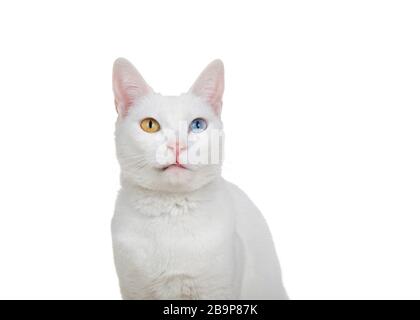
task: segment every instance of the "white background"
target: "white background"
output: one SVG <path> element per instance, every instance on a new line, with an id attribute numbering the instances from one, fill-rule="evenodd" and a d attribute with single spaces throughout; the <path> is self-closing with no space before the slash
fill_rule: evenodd
<path id="1" fill-rule="evenodd" d="M 116 299 L 120 297 L 111 251 L 110 222 L 119 181 L 119 168 L 114 154 L 113 129 L 116 116 L 111 88 L 111 68 L 115 57 L 124 56 L 132 61 L 155 90 L 168 95 L 186 91 L 206 64 L 215 58 L 222 58 L 226 68 L 226 89 L 223 114 L 227 140 L 225 177 L 243 188 L 257 204 L 269 222 L 281 261 L 286 287 L 292 299 L 420 298 L 420 23 L 420 5 L 415 1 L 74 1 L 3 1 L 0 5 L 0 164 L 0 298 L 97 298 Z"/>

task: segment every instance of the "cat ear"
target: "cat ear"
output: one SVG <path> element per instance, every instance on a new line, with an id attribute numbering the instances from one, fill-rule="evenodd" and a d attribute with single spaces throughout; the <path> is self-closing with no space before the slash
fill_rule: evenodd
<path id="1" fill-rule="evenodd" d="M 217 115 L 220 115 L 222 106 L 222 101 L 224 89 L 224 68 L 222 60 L 215 60 L 209 64 L 200 75 L 189 91 L 190 92 L 202 98 L 211 105 Z"/>
<path id="2" fill-rule="evenodd" d="M 129 109 L 137 99 L 153 92 L 152 88 L 148 85 L 140 74 L 132 64 L 127 60 L 123 58 L 119 58 L 114 62 L 113 71 L 113 78 L 112 78 L 116 109 L 119 115 L 124 116 L 127 114 Z"/>

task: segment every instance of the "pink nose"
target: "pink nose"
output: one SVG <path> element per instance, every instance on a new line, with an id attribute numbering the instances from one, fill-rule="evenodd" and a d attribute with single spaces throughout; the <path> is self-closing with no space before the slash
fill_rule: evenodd
<path id="1" fill-rule="evenodd" d="M 168 145 L 168 148 L 172 150 L 176 150 L 174 149 L 181 150 L 185 150 L 186 148 L 186 146 L 182 144 L 179 144 L 178 141 L 175 145 L 173 144 Z"/>
<path id="2" fill-rule="evenodd" d="M 178 141 L 175 145 L 173 144 L 167 145 L 168 149 L 175 151 L 176 157 L 176 161 L 178 162 L 180 152 L 186 149 L 186 146 L 183 144 L 179 144 L 179 142 Z"/>

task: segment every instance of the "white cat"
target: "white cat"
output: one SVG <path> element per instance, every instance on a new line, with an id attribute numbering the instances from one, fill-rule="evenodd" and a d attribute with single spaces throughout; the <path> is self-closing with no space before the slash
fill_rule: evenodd
<path id="1" fill-rule="evenodd" d="M 123 299 L 288 299 L 282 283 L 280 268 L 269 230 L 260 212 L 241 190 L 221 177 L 221 151 L 223 139 L 210 143 L 212 133 L 222 132 L 221 111 L 224 86 L 224 67 L 220 60 L 213 61 L 201 74 L 188 93 L 177 96 L 163 96 L 154 92 L 134 67 L 126 60 L 121 58 L 116 60 L 113 71 L 113 87 L 118 115 L 115 134 L 118 159 L 121 167 L 121 189 L 118 196 L 112 226 L 114 256 Z M 204 154 L 200 161 L 191 161 L 194 155 Z M 211 156 L 213 161 L 205 161 Z M 207 149 L 210 156 L 204 155 Z"/>

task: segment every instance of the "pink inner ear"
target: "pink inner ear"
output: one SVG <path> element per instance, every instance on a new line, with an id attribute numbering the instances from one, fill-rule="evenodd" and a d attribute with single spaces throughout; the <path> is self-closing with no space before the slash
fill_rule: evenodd
<path id="1" fill-rule="evenodd" d="M 217 115 L 220 115 L 221 111 L 223 94 L 224 90 L 224 68 L 223 64 L 221 60 L 215 60 L 207 66 L 203 72 L 200 75 L 190 90 L 194 94 L 201 97 L 212 106 Z"/>
<path id="2" fill-rule="evenodd" d="M 117 111 L 120 115 L 125 116 L 136 100 L 152 92 L 152 90 L 132 64 L 127 60 L 123 58 L 120 58 L 115 61 L 113 71 L 113 89 Z"/>

